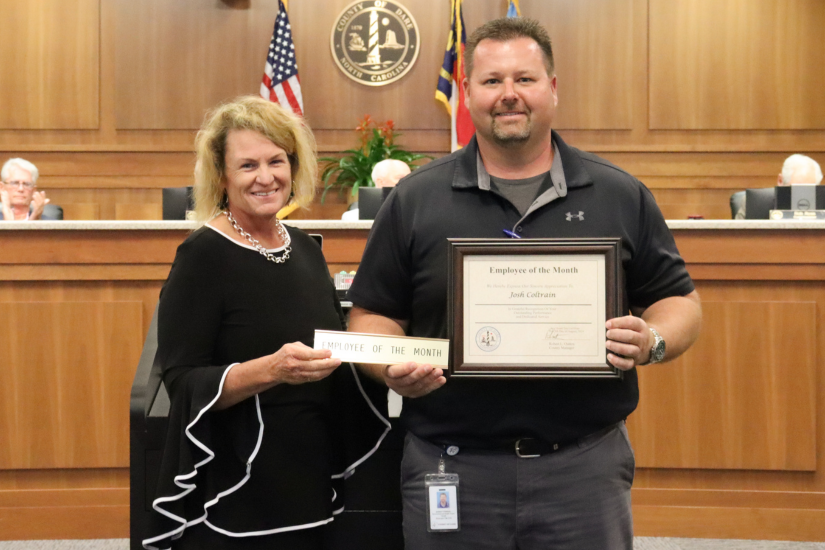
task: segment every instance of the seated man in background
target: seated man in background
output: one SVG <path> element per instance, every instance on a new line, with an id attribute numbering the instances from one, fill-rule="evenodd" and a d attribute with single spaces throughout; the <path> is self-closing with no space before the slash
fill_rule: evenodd
<path id="1" fill-rule="evenodd" d="M 371 175 L 376 187 L 392 187 L 396 185 L 398 181 L 411 172 L 410 168 L 404 161 L 393 159 L 386 159 L 377 163 L 373 169 Z"/>
<path id="2" fill-rule="evenodd" d="M 793 154 L 786 159 L 778 176 L 777 186 L 787 186 L 797 184 L 820 184 L 823 178 L 823 174 L 820 165 L 813 159 L 807 156 L 799 154 Z M 747 206 L 744 202 L 742 206 L 736 213 L 735 219 L 745 219 Z"/>
<path id="3" fill-rule="evenodd" d="M 60 216 L 44 214 L 44 208 L 49 201 L 46 197 L 44 192 L 35 191 L 39 173 L 35 165 L 21 158 L 11 158 L 4 164 L 0 173 L 2 184 L 0 191 L 0 220 L 14 221 L 60 219 Z"/>
<path id="4" fill-rule="evenodd" d="M 386 159 L 377 163 L 373 168 L 371 175 L 373 181 L 376 187 L 392 187 L 396 185 L 398 181 L 411 172 L 410 168 L 405 162 L 394 159 Z M 355 221 L 359 220 L 359 211 L 357 201 L 343 214 L 341 219 L 347 221 Z"/>
<path id="5" fill-rule="evenodd" d="M 799 154 L 795 154 L 788 157 L 783 164 L 782 171 L 778 174 L 777 186 L 786 186 L 796 184 L 820 184 L 823 178 L 823 174 L 820 165 L 813 159 L 807 156 Z"/>

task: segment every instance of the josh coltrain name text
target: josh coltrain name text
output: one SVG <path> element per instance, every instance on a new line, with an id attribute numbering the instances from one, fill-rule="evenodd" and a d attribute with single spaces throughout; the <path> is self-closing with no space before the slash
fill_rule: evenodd
<path id="1" fill-rule="evenodd" d="M 511 292 L 510 298 L 555 298 L 557 294 L 550 292 L 528 292 L 522 291 L 520 292 Z"/>
<path id="2" fill-rule="evenodd" d="M 366 343 L 356 342 L 336 342 L 322 341 L 318 344 L 319 349 L 327 349 L 333 352 L 337 351 L 359 353 L 371 353 L 375 354 L 388 353 L 403 357 L 410 353 L 414 356 L 419 357 L 442 357 L 442 350 L 422 346 L 401 346 L 378 344 L 371 345 Z"/>

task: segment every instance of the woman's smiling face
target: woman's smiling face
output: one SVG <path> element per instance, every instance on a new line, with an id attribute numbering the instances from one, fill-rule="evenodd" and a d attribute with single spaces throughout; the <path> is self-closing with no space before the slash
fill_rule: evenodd
<path id="1" fill-rule="evenodd" d="M 263 135 L 254 130 L 230 130 L 227 136 L 226 142 L 224 186 L 227 192 L 229 208 L 242 226 L 245 219 L 255 224 L 265 218 L 272 218 L 289 202 L 292 176 L 290 161 L 286 152 Z"/>

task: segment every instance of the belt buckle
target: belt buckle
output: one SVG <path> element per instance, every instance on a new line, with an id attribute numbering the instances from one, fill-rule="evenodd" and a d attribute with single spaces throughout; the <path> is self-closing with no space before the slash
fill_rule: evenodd
<path id="1" fill-rule="evenodd" d="M 540 454 L 522 454 L 520 450 L 520 445 L 522 441 L 529 439 L 534 439 L 532 438 L 525 438 L 515 441 L 515 454 L 520 458 L 537 458 L 541 456 Z"/>

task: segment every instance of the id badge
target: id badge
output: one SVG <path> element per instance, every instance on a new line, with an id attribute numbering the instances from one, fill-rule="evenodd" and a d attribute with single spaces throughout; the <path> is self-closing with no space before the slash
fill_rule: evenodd
<path id="1" fill-rule="evenodd" d="M 458 489 L 459 481 L 459 474 L 438 473 L 425 475 L 425 483 L 427 499 L 428 532 L 447 532 L 460 530 Z"/>

